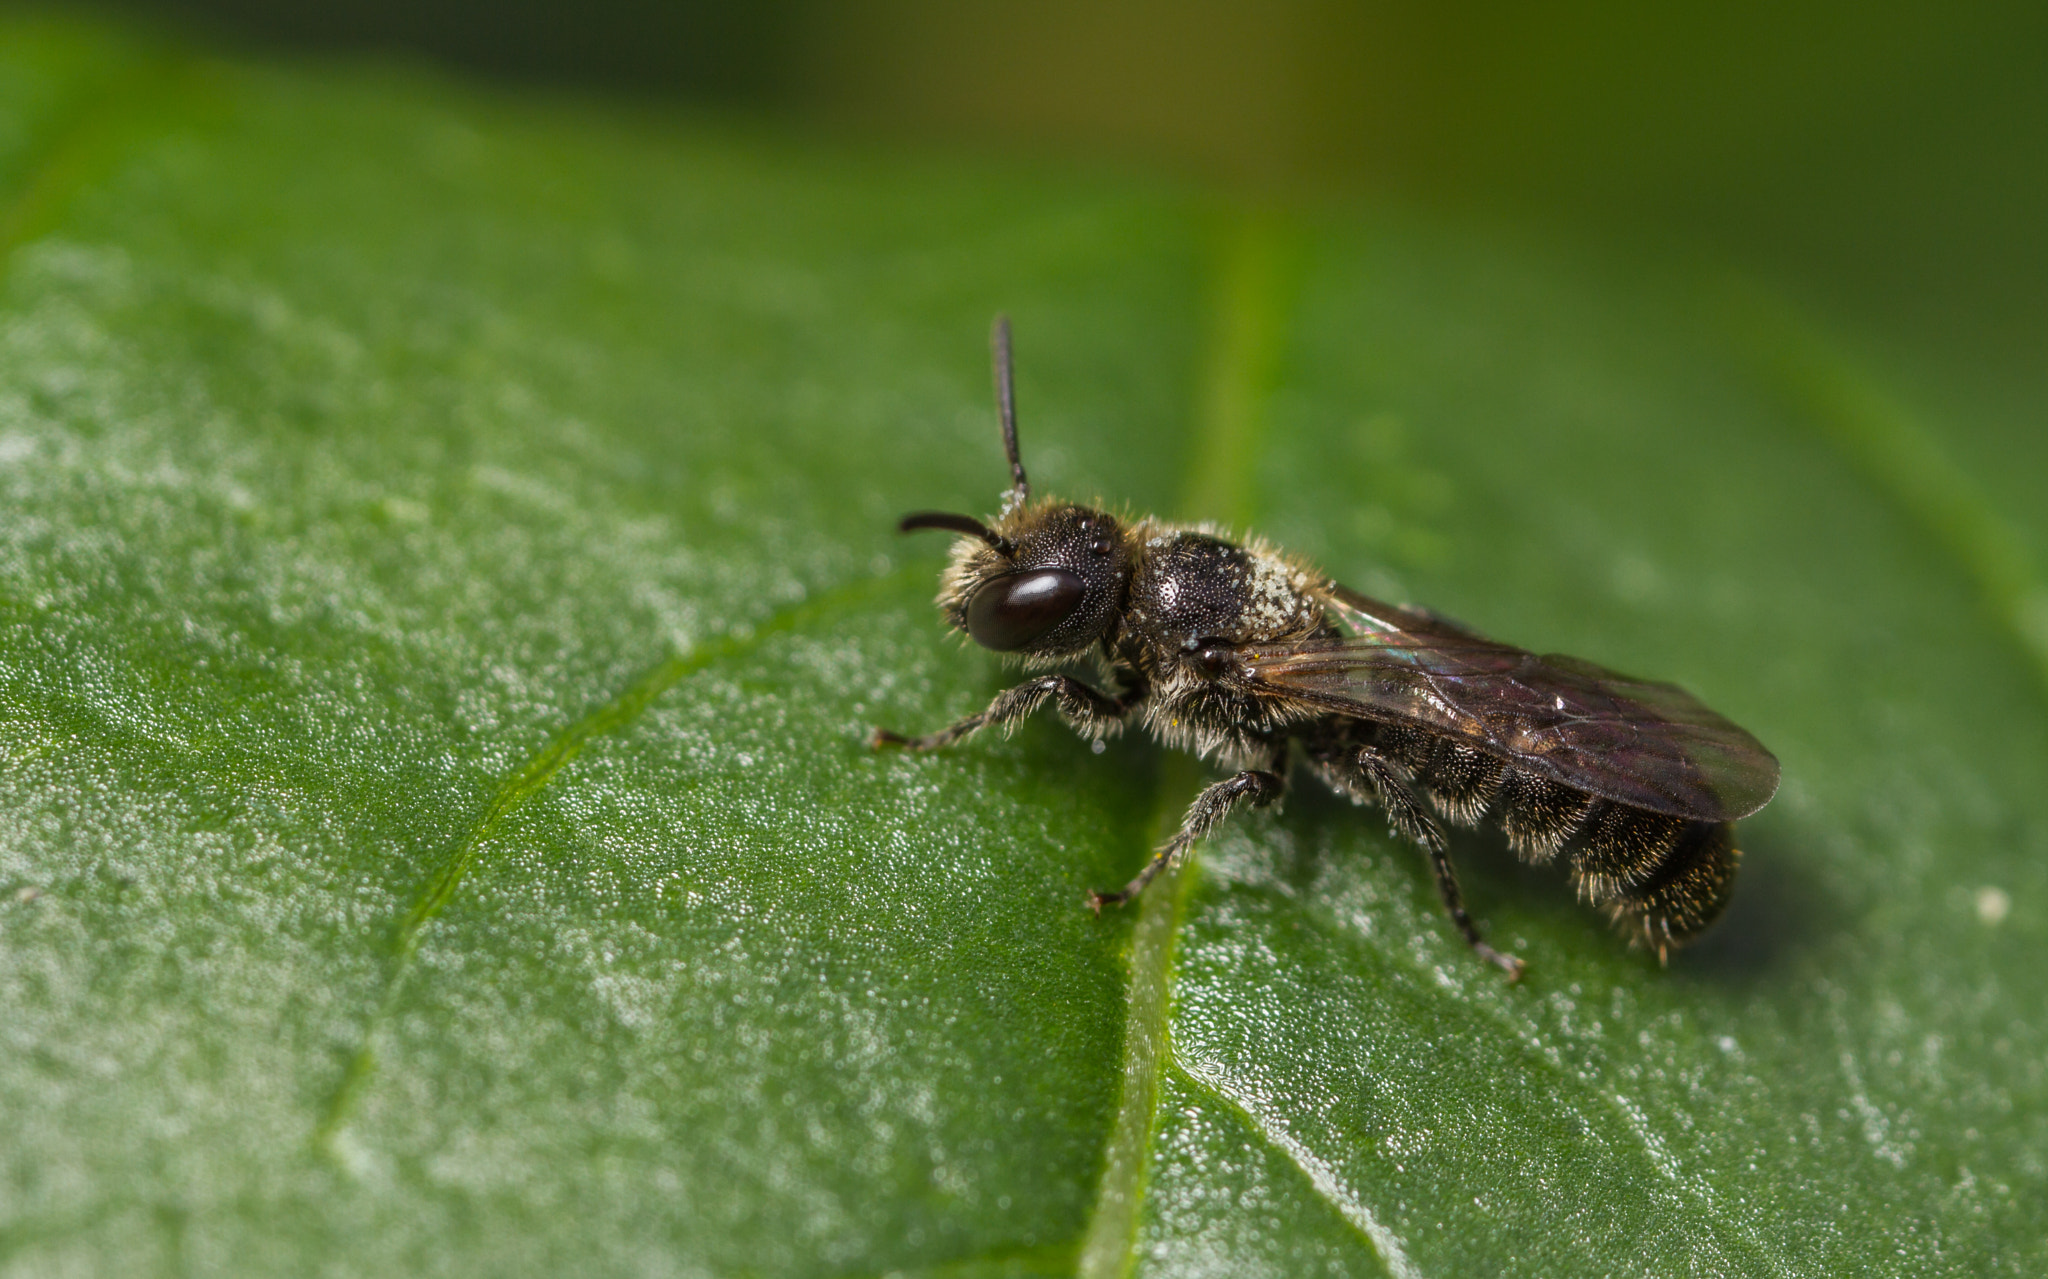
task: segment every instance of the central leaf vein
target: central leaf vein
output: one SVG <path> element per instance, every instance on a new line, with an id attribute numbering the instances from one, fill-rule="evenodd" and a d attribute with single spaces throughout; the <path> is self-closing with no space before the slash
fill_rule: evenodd
<path id="1" fill-rule="evenodd" d="M 1213 325 L 1179 516 L 1242 525 L 1253 513 L 1251 478 L 1265 421 L 1265 406 L 1277 374 L 1293 292 L 1297 246 L 1274 218 L 1248 215 L 1228 229 L 1219 264 Z M 1096 1205 L 1084 1235 L 1077 1273 L 1085 1279 L 1112 1279 L 1130 1272 L 1149 1169 L 1150 1148 L 1156 1124 L 1159 1072 L 1171 1052 L 1168 1023 L 1176 943 L 1194 873 L 1176 868 L 1161 876 L 1141 898 L 1131 945 L 1123 1069 L 1123 1095 L 1106 1150 Z M 1153 824 L 1156 839 L 1162 843 L 1178 825 L 1179 807 L 1202 780 L 1195 760 L 1175 754 L 1161 771 Z"/>

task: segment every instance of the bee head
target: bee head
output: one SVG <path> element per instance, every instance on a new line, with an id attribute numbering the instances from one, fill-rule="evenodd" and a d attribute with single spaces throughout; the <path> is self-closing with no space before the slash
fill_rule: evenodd
<path id="1" fill-rule="evenodd" d="M 1125 596 L 1129 557 L 1123 530 L 1115 518 L 1102 512 L 1057 501 L 1013 508 L 992 527 L 967 516 L 923 512 L 903 518 L 901 529 L 941 528 L 964 534 L 942 581 L 939 603 L 949 623 L 989 650 L 1043 658 L 1067 657 L 1084 650 L 1108 633 Z"/>
<path id="2" fill-rule="evenodd" d="M 1013 481 L 1000 516 L 992 526 L 970 516 L 935 512 L 916 512 L 900 520 L 900 530 L 939 529 L 962 534 L 942 583 L 939 603 L 950 624 L 990 650 L 1052 660 L 1082 652 L 1109 632 L 1124 599 L 1129 559 L 1124 532 L 1116 519 L 1100 511 L 1051 500 L 1033 504 L 1017 447 L 1008 319 L 998 316 L 992 336 L 999 415 Z"/>

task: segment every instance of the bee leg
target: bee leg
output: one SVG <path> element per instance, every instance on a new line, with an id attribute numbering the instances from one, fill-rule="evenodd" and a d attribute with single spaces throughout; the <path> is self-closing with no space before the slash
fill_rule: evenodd
<path id="1" fill-rule="evenodd" d="M 1523 960 L 1496 950 L 1486 943 L 1466 910 L 1441 828 L 1413 792 L 1399 768 L 1376 751 L 1367 747 L 1358 753 L 1358 765 L 1388 814 L 1390 826 L 1399 834 L 1423 846 L 1428 852 L 1440 896 L 1455 926 L 1480 958 L 1504 970 L 1509 981 L 1519 980 L 1524 968 Z"/>
<path id="2" fill-rule="evenodd" d="M 1137 896 L 1160 871 L 1183 855 L 1194 843 L 1214 829 L 1241 803 L 1263 808 L 1281 797 L 1286 787 L 1282 775 L 1276 772 L 1245 770 L 1203 789 L 1190 806 L 1178 832 L 1156 852 L 1137 876 L 1118 892 L 1090 892 L 1089 903 L 1098 914 L 1104 905 L 1120 905 Z"/>
<path id="3" fill-rule="evenodd" d="M 998 694 L 985 711 L 967 717 L 946 728 L 927 735 L 911 737 L 880 728 L 873 729 L 868 739 L 870 747 L 897 746 L 920 752 L 942 749 L 989 725 L 1008 725 L 1034 712 L 1049 698 L 1055 699 L 1063 719 L 1081 735 L 1097 740 L 1119 729 L 1132 703 L 1112 698 L 1065 674 L 1050 674 L 1035 678 Z"/>

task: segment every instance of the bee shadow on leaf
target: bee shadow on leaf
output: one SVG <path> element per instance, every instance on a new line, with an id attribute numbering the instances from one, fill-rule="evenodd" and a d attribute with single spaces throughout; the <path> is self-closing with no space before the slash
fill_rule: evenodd
<path id="1" fill-rule="evenodd" d="M 1780 978 L 1799 964 L 1809 952 L 1827 949 L 1844 924 L 1844 912 L 1809 866 L 1794 828 L 1782 822 L 1764 822 L 1740 829 L 1737 835 L 1744 852 L 1733 898 L 1721 920 L 1696 943 L 1672 958 L 1672 971 L 1690 979 L 1724 987 L 1745 987 Z"/>

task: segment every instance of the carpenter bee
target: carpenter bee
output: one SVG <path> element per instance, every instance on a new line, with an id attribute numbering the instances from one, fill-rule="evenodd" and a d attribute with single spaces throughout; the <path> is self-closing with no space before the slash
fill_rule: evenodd
<path id="1" fill-rule="evenodd" d="M 1079 734 L 1099 742 L 1136 719 L 1164 744 L 1215 759 L 1234 774 L 1201 790 L 1172 836 L 1122 890 L 1090 894 L 1093 908 L 1125 903 L 1240 806 L 1265 807 L 1281 797 L 1296 761 L 1340 795 L 1385 809 L 1392 830 L 1426 850 L 1446 911 L 1472 949 L 1516 979 L 1523 963 L 1487 944 L 1463 905 L 1441 823 L 1468 826 L 1495 814 L 1515 852 L 1535 864 L 1562 860 L 1580 896 L 1603 909 L 1626 936 L 1660 956 L 1694 938 L 1724 910 L 1738 863 L 1732 823 L 1766 805 L 1778 786 L 1778 761 L 1752 736 L 1673 685 L 1634 679 L 1574 658 L 1532 653 L 1487 639 L 1427 610 L 1383 603 L 1348 589 L 1260 540 L 1231 541 L 1214 528 L 1127 518 L 1050 498 L 1032 500 L 1017 443 L 1008 321 L 998 317 L 991 335 L 1000 426 L 1013 482 L 994 520 L 926 511 L 903 517 L 900 530 L 936 529 L 959 534 L 936 601 L 950 627 L 1039 673 L 948 728 L 915 738 L 877 728 L 871 744 L 934 751 L 992 725 L 1010 725 L 1050 701 Z M 1111 693 L 1054 669 L 1094 652 Z"/>

